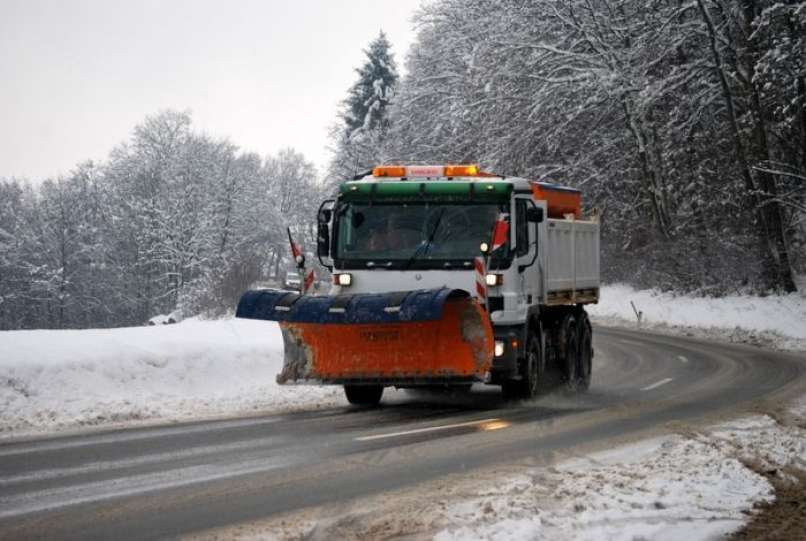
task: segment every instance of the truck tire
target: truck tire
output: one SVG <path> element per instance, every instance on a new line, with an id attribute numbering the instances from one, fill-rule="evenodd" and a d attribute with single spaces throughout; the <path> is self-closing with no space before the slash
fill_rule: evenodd
<path id="1" fill-rule="evenodd" d="M 586 313 L 583 310 L 579 316 L 578 330 L 579 362 L 577 370 L 578 389 L 582 391 L 588 390 L 591 382 L 593 350 L 592 345 L 592 330 L 591 325 Z"/>
<path id="2" fill-rule="evenodd" d="M 544 376 L 545 363 L 544 358 L 545 349 L 542 328 L 538 323 L 537 329 L 533 329 L 528 335 L 524 361 L 521 367 L 521 379 L 507 381 L 502 384 L 502 393 L 507 400 L 528 399 L 536 397 L 541 389 L 545 385 Z"/>
<path id="3" fill-rule="evenodd" d="M 579 383 L 578 369 L 579 363 L 579 339 L 577 329 L 577 321 L 574 315 L 569 313 L 563 319 L 560 330 L 560 338 L 562 341 L 562 354 L 561 365 L 564 388 L 568 391 L 573 392 L 577 391 Z"/>
<path id="4" fill-rule="evenodd" d="M 525 371 L 523 375 L 523 396 L 528 399 L 536 397 L 545 385 L 545 344 L 542 326 L 539 322 L 536 327 L 529 334 L 526 348 Z"/>
<path id="5" fill-rule="evenodd" d="M 344 389 L 347 400 L 351 404 L 361 406 L 377 406 L 380 402 L 384 389 L 382 385 L 345 385 Z"/>

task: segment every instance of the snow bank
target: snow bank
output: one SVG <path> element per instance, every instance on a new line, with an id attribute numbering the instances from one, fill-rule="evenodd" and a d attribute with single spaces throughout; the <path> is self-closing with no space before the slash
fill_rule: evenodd
<path id="1" fill-rule="evenodd" d="M 744 467 L 738 460 L 726 457 L 706 444 L 673 436 L 566 463 L 555 469 L 511 479 L 504 485 L 481 496 L 450 508 L 448 522 L 467 525 L 442 531 L 434 538 L 440 541 L 459 539 L 675 539 L 708 539 L 723 535 L 739 528 L 755 502 L 771 499 L 774 490 L 767 480 Z M 549 494 L 539 494 L 539 486 L 555 486 Z"/>
<path id="2" fill-rule="evenodd" d="M 320 387 L 279 387 L 274 380 L 282 365 L 282 336 L 276 323 L 230 319 L 215 321 L 187 321 L 174 325 L 98 330 L 63 331 L 47 330 L 0 332 L 0 435 L 15 433 L 137 420 L 180 420 L 198 417 L 293 408 L 299 406 L 344 404 L 340 389 Z"/>
<path id="3" fill-rule="evenodd" d="M 434 537 L 441 541 L 460 539 L 592 539 L 669 539 L 713 539 L 737 530 L 744 524 L 755 505 L 774 498 L 774 490 L 768 480 L 746 466 L 750 463 L 762 468 L 806 467 L 806 431 L 795 427 L 781 426 L 769 417 L 759 415 L 719 425 L 689 437 L 675 435 L 653 439 L 566 461 L 555 468 L 532 468 L 523 474 L 510 477 L 493 487 L 477 488 L 477 495 L 448 506 L 443 520 L 450 525 Z"/>
<path id="4" fill-rule="evenodd" d="M 668 326 L 709 329 L 738 334 L 761 333 L 772 340 L 764 340 L 785 349 L 803 349 L 806 344 L 806 298 L 802 294 L 778 295 L 763 297 L 740 295 L 716 298 L 679 295 L 652 290 L 637 290 L 625 284 L 617 284 L 602 287 L 600 304 L 588 307 L 593 320 L 606 323 L 628 324 L 633 327 L 638 324 L 630 301 L 642 312 L 642 327 L 654 328 Z"/>

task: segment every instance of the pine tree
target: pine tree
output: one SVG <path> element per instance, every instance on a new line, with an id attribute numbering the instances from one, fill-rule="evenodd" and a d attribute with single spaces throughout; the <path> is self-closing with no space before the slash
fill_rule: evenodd
<path id="1" fill-rule="evenodd" d="M 342 114 L 345 126 L 345 133 L 349 138 L 358 130 L 368 131 L 378 128 L 385 130 L 388 126 L 387 111 L 393 97 L 398 75 L 395 62 L 391 52 L 391 45 L 387 39 L 385 34 L 381 31 L 378 37 L 370 43 L 369 49 L 364 51 L 367 59 L 363 66 L 355 70 L 359 77 L 349 91 L 348 96 L 344 103 L 345 108 Z"/>
<path id="2" fill-rule="evenodd" d="M 358 79 L 348 92 L 348 96 L 343 103 L 343 109 L 339 116 L 342 122 L 333 127 L 331 134 L 334 144 L 334 157 L 329 167 L 326 184 L 332 188 L 340 182 L 370 168 L 385 159 L 385 143 L 390 126 L 390 112 L 398 80 L 398 75 L 390 44 L 384 33 L 380 32 L 379 36 L 373 41 L 365 52 L 367 59 L 363 66 L 357 69 Z"/>

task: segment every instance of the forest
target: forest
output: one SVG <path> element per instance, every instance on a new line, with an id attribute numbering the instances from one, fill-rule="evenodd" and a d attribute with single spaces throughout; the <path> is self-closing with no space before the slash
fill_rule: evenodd
<path id="1" fill-rule="evenodd" d="M 240 151 L 234 143 L 193 131 L 190 114 L 167 110 L 146 118 L 104 163 L 81 163 L 71 174 L 34 185 L 15 179 L 0 179 L 0 329 L 103 327 L 140 324 L 155 314 L 180 309 L 184 314 L 219 313 L 233 306 L 241 292 L 255 282 L 276 277 L 288 263 L 286 227 L 290 227 L 309 250 L 313 247 L 313 222 L 317 204 L 340 182 L 379 164 L 478 163 L 487 171 L 574 186 L 583 191 L 585 208 L 598 211 L 602 222 L 602 270 L 605 281 L 704 294 L 794 292 L 798 275 L 806 274 L 806 3 L 740 0 L 500 0 L 436 0 L 423 4 L 413 20 L 418 36 L 405 57 L 405 71 L 399 76 L 393 50 L 382 32 L 371 44 L 332 126 L 333 159 L 321 178 L 306 158 L 290 148 L 266 157 Z"/>
<path id="2" fill-rule="evenodd" d="M 68 176 L 47 180 L 35 187 L 13 179 L 0 183 L 0 329 L 110 327 L 143 324 L 154 315 L 179 310 L 185 316 L 207 312 L 216 315 L 234 307 L 242 292 L 257 281 L 286 271 L 288 244 L 286 227 L 291 227 L 302 243 L 312 246 L 312 220 L 320 194 L 315 168 L 300 154 L 289 148 L 262 159 L 256 154 L 240 152 L 232 143 L 194 132 L 188 113 L 165 111 L 147 119 L 135 128 L 129 141 L 116 147 L 105 164 L 82 163 Z"/>
<path id="3" fill-rule="evenodd" d="M 416 16 L 418 38 L 406 57 L 406 74 L 397 85 L 384 119 L 344 136 L 332 175 L 334 181 L 378 163 L 480 163 L 485 170 L 581 188 L 588 209 L 597 208 L 602 220 L 602 268 L 604 280 L 703 294 L 790 292 L 795 290 L 795 277 L 806 269 L 806 2 L 715 0 L 540 0 L 440 0 L 425 5 Z"/>

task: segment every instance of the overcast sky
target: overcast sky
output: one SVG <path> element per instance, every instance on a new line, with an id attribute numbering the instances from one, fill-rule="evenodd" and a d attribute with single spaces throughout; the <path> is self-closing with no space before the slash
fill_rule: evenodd
<path id="1" fill-rule="evenodd" d="M 414 36 L 410 19 L 420 0 L 256 0 L 252 1 L 68 0 L 0 0 L 0 177 L 25 177 L 35 180 L 68 172 L 78 163 L 87 159 L 105 160 L 111 148 L 128 138 L 132 128 L 147 116 L 167 108 L 192 111 L 194 127 L 215 136 L 228 137 L 243 149 L 264 155 L 291 145 L 321 168 L 329 158 L 327 132 L 364 56 L 362 50 L 383 29 L 389 36 L 399 68 Z"/>

